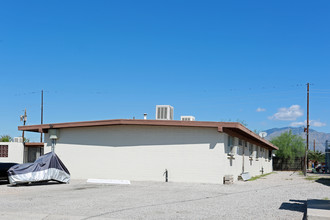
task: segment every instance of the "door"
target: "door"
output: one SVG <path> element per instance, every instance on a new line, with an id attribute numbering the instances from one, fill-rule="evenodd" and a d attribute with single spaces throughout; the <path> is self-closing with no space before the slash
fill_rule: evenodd
<path id="1" fill-rule="evenodd" d="M 44 150 L 40 147 L 29 147 L 28 150 L 28 156 L 27 161 L 28 163 L 32 163 L 44 153 L 42 151 Z"/>

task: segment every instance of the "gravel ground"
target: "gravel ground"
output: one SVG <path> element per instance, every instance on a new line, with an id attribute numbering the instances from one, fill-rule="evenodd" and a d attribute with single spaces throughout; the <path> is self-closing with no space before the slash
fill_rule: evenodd
<path id="1" fill-rule="evenodd" d="M 11 187 L 4 184 L 0 185 L 0 219 L 267 219 L 303 219 L 306 208 L 306 202 L 307 198 L 316 199 L 330 198 L 330 186 L 322 181 L 307 180 L 296 172 L 276 172 L 255 181 L 240 182 L 230 185 L 183 183 L 139 182 L 134 182 L 130 185 L 118 185 L 88 184 L 83 180 L 72 180 L 70 184 L 53 184 Z"/>

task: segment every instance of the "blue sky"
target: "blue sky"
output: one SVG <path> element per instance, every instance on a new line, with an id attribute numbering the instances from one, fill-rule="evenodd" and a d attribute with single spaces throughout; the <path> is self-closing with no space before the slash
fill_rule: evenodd
<path id="1" fill-rule="evenodd" d="M 17 128 L 21 124 L 19 117 L 27 107 L 28 124 L 40 124 L 40 91 L 44 89 L 44 123 L 127 118 L 143 118 L 143 113 L 148 113 L 148 119 L 154 119 L 156 104 L 168 104 L 174 106 L 175 120 L 182 115 L 194 115 L 196 120 L 209 121 L 245 121 L 249 129 L 265 130 L 270 128 L 304 124 L 306 117 L 306 83 L 310 81 L 310 117 L 313 129 L 330 133 L 330 86 L 329 82 L 330 64 L 330 4 L 328 0 L 312 1 L 261 1 L 6 1 L 0 3 L 0 66 L 2 106 L 0 112 L 0 134 L 21 135 Z M 33 140 L 38 140 L 37 135 L 27 134 Z"/>

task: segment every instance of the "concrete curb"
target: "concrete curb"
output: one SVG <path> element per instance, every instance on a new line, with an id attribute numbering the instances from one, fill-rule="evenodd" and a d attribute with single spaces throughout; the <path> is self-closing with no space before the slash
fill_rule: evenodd
<path id="1" fill-rule="evenodd" d="M 319 220 L 330 220 L 330 200 L 324 200 L 312 199 L 308 199 L 307 202 L 307 219 L 310 220 L 318 219 Z"/>

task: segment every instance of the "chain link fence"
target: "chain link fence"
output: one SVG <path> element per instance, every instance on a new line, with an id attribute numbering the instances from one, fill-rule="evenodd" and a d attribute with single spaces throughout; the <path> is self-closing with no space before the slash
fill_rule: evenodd
<path id="1" fill-rule="evenodd" d="M 276 171 L 294 171 L 303 170 L 304 164 L 304 158 L 295 158 L 294 160 L 290 161 L 285 159 L 274 157 L 273 160 L 273 170 Z"/>

